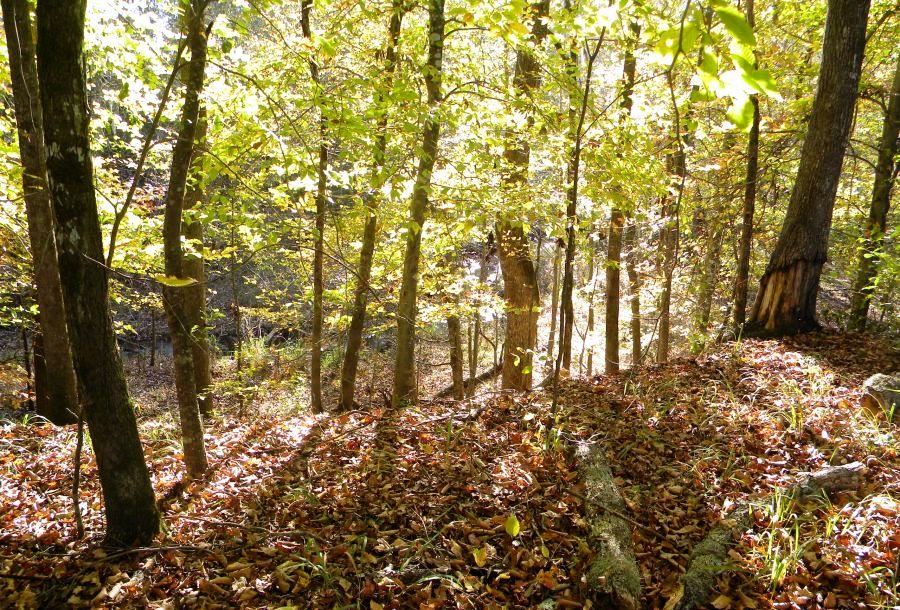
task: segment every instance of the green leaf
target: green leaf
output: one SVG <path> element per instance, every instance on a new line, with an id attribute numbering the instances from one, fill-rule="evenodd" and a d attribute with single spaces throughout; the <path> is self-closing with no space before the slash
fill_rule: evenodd
<path id="1" fill-rule="evenodd" d="M 737 9 L 731 6 L 717 6 L 715 10 L 726 29 L 736 41 L 742 44 L 755 46 L 755 37 L 752 29 L 742 13 Z"/>
<path id="2" fill-rule="evenodd" d="M 743 131 L 748 131 L 752 125 L 754 113 L 754 107 L 749 96 L 744 96 L 735 98 L 731 106 L 726 114 L 727 118 L 739 129 Z"/>
<path id="3" fill-rule="evenodd" d="M 197 280 L 190 278 L 182 278 L 160 274 L 156 274 L 153 278 L 162 285 L 177 288 L 181 288 L 191 286 L 197 284 Z"/>
<path id="4" fill-rule="evenodd" d="M 487 560 L 487 547 L 480 547 L 482 548 L 473 549 L 472 554 L 476 564 L 478 567 L 482 567 L 486 564 Z"/>
<path id="5" fill-rule="evenodd" d="M 516 537 L 520 531 L 520 523 L 515 514 L 510 514 L 505 523 L 505 529 L 508 534 L 512 537 Z"/>

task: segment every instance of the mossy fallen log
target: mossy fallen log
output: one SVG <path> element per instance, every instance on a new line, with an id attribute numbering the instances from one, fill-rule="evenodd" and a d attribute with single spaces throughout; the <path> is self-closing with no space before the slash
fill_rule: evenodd
<path id="1" fill-rule="evenodd" d="M 708 601 L 718 576 L 731 568 L 727 560 L 728 552 L 742 534 L 752 527 L 751 506 L 744 504 L 737 507 L 699 542 L 691 552 L 686 570 L 676 591 L 666 603 L 665 610 L 687 610 L 704 606 Z M 846 465 L 830 466 L 813 472 L 800 475 L 794 484 L 784 491 L 796 499 L 807 499 L 818 494 L 858 489 L 864 481 L 866 470 L 865 466 L 857 461 Z"/>
<path id="2" fill-rule="evenodd" d="M 627 520 L 623 516 L 629 511 L 614 482 L 612 473 L 603 455 L 601 447 L 596 444 L 581 444 L 576 449 L 580 474 L 585 486 L 584 496 L 586 517 L 590 528 L 588 543 L 596 553 L 587 574 L 587 585 L 595 608 L 605 608 L 627 610 L 636 610 L 639 606 L 641 590 L 640 572 L 634 553 L 631 529 Z"/>

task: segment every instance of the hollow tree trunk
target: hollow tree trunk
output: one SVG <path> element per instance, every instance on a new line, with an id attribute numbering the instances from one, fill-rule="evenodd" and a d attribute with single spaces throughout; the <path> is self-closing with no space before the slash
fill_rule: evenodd
<path id="1" fill-rule="evenodd" d="M 80 383 L 80 395 L 96 458 L 106 512 L 106 540 L 113 544 L 148 544 L 159 530 L 159 516 L 116 343 L 108 301 L 107 269 L 95 262 L 103 260 L 103 244 L 95 196 L 89 137 L 88 100 L 83 68 L 85 0 L 58 2 L 42 0 L 37 7 L 37 62 L 47 150 L 47 175 L 55 219 L 60 276 L 77 377 Z"/>
<path id="2" fill-rule="evenodd" d="M 621 258 L 623 243 L 623 231 L 625 216 L 620 207 L 616 206 L 612 209 L 609 225 L 607 249 L 606 280 L 605 342 L 605 373 L 616 373 L 620 368 L 619 345 L 620 286 L 621 276 Z M 639 33 L 639 27 L 635 22 L 630 25 L 632 37 L 626 49 L 623 67 L 622 116 L 623 122 L 629 118 L 633 103 L 632 98 L 636 67 L 636 62 L 632 46 Z"/>
<path id="3" fill-rule="evenodd" d="M 438 113 L 441 99 L 441 76 L 445 22 L 444 15 L 444 0 L 429 0 L 429 19 L 428 58 L 424 78 L 427 91 L 427 116 L 421 140 L 422 144 L 410 207 L 410 219 L 407 228 L 402 280 L 397 313 L 398 327 L 398 337 L 392 403 L 395 408 L 415 401 L 417 395 L 415 361 L 415 330 L 417 307 L 417 292 L 422 232 L 431 184 L 431 178 L 437 154 L 440 125 Z"/>
<path id="4" fill-rule="evenodd" d="M 186 276 L 196 280 L 196 284 L 185 288 L 185 313 L 192 336 L 191 347 L 196 391 L 198 395 L 198 403 L 201 414 L 208 415 L 212 413 L 214 402 L 211 390 L 212 383 L 210 338 L 207 323 L 206 292 L 206 278 L 203 254 L 203 223 L 194 212 L 183 219 L 182 227 L 185 240 L 193 245 L 192 251 L 183 257 L 183 270 Z M 200 203 L 205 202 L 202 181 L 203 164 L 202 157 L 206 134 L 207 125 L 205 108 L 200 107 L 198 130 L 192 161 L 192 178 L 187 188 L 185 197 L 184 210 L 189 213 Z"/>
<path id="5" fill-rule="evenodd" d="M 321 383 L 322 337 L 324 313 L 323 308 L 324 282 L 324 251 L 325 207 L 327 194 L 328 142 L 328 130 L 327 119 L 320 106 L 317 176 L 317 187 L 315 199 L 313 282 L 313 304 L 311 346 L 310 390 L 311 410 L 315 413 L 321 413 L 323 409 Z M 312 7 L 312 0 L 304 0 L 302 4 L 301 17 L 301 26 L 304 37 L 312 41 L 310 18 Z M 311 59 L 309 63 L 310 74 L 319 96 L 321 90 L 319 67 L 315 60 Z M 317 103 L 322 104 L 323 100 L 319 99 Z"/>
<path id="6" fill-rule="evenodd" d="M 368 207 L 368 215 L 364 229 L 353 305 L 344 359 L 342 363 L 340 408 L 344 410 L 353 408 L 360 352 L 365 321 L 368 295 L 378 222 L 378 188 L 374 188 Z M 389 27 L 389 36 L 385 51 L 384 81 L 376 92 L 375 111 L 378 117 L 376 141 L 373 164 L 374 185 L 379 188 L 385 181 L 384 169 L 387 143 L 388 111 L 385 100 L 393 85 L 393 79 L 396 67 L 396 51 L 401 30 L 403 12 L 403 8 L 396 0 L 392 5 L 392 10 Z"/>
<path id="7" fill-rule="evenodd" d="M 829 0 L 818 86 L 794 187 L 782 229 L 761 282 L 745 334 L 760 336 L 777 336 L 817 329 L 816 303 L 821 271 L 827 257 L 827 247 L 835 198 L 856 99 L 865 42 L 869 0 Z"/>
<path id="8" fill-rule="evenodd" d="M 630 218 L 625 230 L 625 241 L 628 246 L 625 265 L 628 277 L 629 287 L 631 318 L 630 322 L 632 350 L 632 366 L 637 366 L 641 364 L 642 356 L 642 334 L 640 300 L 641 282 L 638 267 L 640 258 L 639 254 L 638 233 L 635 219 Z"/>
<path id="9" fill-rule="evenodd" d="M 206 0 L 192 0 L 185 15 L 190 59 L 186 67 L 185 96 L 177 139 L 173 151 L 169 182 L 166 194 L 163 232 L 165 267 L 166 277 L 171 278 L 162 287 L 164 304 L 168 320 L 173 352 L 173 365 L 185 463 L 190 476 L 200 476 L 208 467 L 203 437 L 203 426 L 200 415 L 193 354 L 193 320 L 190 314 L 188 289 L 197 282 L 187 274 L 182 243 L 182 226 L 188 175 L 191 167 L 200 116 L 200 96 L 203 86 L 207 50 L 206 27 L 204 15 Z"/>
<path id="10" fill-rule="evenodd" d="M 35 377 L 36 408 L 38 413 L 57 425 L 77 422 L 77 387 L 58 265 L 53 213 L 48 189 L 41 102 L 38 94 L 38 78 L 28 0 L 2 0 L 2 10 L 10 67 L 13 100 L 23 174 L 22 181 L 38 306 L 40 313 L 38 321 L 41 336 L 43 375 Z"/>
<path id="11" fill-rule="evenodd" d="M 853 330 L 865 330 L 869 307 L 874 291 L 872 284 L 877 272 L 877 260 L 876 255 L 883 243 L 894 177 L 895 177 L 894 158 L 897 152 L 897 143 L 900 127 L 900 60 L 898 60 L 891 88 L 879 146 L 879 153 L 868 219 L 864 228 L 863 243 L 851 302 L 850 325 Z"/>
<path id="12" fill-rule="evenodd" d="M 496 229 L 498 252 L 503 278 L 507 320 L 507 327 L 503 359 L 502 388 L 526 390 L 531 389 L 533 354 L 537 338 L 537 324 L 540 302 L 540 297 L 536 271 L 532 258 L 528 238 L 521 223 L 509 218 L 500 218 Z M 507 131 L 504 155 L 506 167 L 503 177 L 504 190 L 509 197 L 521 196 L 527 187 L 530 158 L 530 146 L 527 133 L 514 133 Z M 524 46 L 517 51 L 513 80 L 513 86 L 517 96 L 526 99 L 540 84 L 540 67 L 533 52 Z M 547 36 L 545 20 L 549 13 L 549 0 L 539 0 L 531 3 L 532 23 L 531 44 L 538 48 Z M 534 121 L 529 113 L 526 123 L 530 127 Z"/>

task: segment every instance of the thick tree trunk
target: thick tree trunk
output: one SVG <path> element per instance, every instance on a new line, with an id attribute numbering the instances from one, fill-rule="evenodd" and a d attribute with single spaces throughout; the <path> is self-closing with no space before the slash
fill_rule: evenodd
<path id="1" fill-rule="evenodd" d="M 745 183 L 742 220 L 737 269 L 735 284 L 734 309 L 734 330 L 736 335 L 740 334 L 746 319 L 746 308 L 748 293 L 749 276 L 757 186 L 758 170 L 760 118 L 758 95 L 754 94 L 749 97 L 753 108 L 753 118 L 747 146 L 747 167 Z M 747 0 L 746 9 L 747 21 L 751 28 L 755 27 L 754 0 Z"/>
<path id="2" fill-rule="evenodd" d="M 365 321 L 368 295 L 378 222 L 378 196 L 377 187 L 369 199 L 368 216 L 364 229 L 353 305 L 344 359 L 342 364 L 340 408 L 347 411 L 353 407 L 360 352 Z M 373 171 L 375 186 L 380 187 L 384 181 L 384 168 L 387 143 L 388 112 L 385 106 L 385 100 L 393 84 L 393 79 L 396 67 L 396 50 L 401 30 L 403 10 L 399 3 L 395 2 L 392 6 L 388 41 L 385 51 L 385 74 L 384 81 L 376 92 L 375 111 L 378 117 L 376 143 L 374 154 Z"/>
<path id="3" fill-rule="evenodd" d="M 324 282 L 324 251 L 325 207 L 327 195 L 328 139 L 328 131 L 327 118 L 320 106 L 318 159 L 317 170 L 317 189 L 315 199 L 313 282 L 313 311 L 312 318 L 310 388 L 311 410 L 315 413 L 321 413 L 323 409 L 321 383 L 322 337 L 324 313 L 323 308 Z M 303 34 L 307 39 L 312 40 L 310 17 L 312 6 L 312 0 L 304 0 L 302 4 L 301 17 L 301 26 Z M 309 61 L 310 74 L 317 91 L 317 96 L 321 92 L 319 66 L 314 59 Z M 324 102 L 320 98 L 319 105 Z"/>
<path id="4" fill-rule="evenodd" d="M 197 282 L 187 274 L 182 246 L 182 224 L 188 175 L 190 171 L 200 117 L 200 96 L 203 86 L 207 45 L 204 17 L 205 0 L 192 0 L 185 16 L 191 58 L 186 67 L 185 96 L 178 136 L 173 152 L 169 183 L 166 194 L 163 233 L 166 276 L 187 282 L 189 286 L 165 284 L 162 289 L 173 349 L 173 364 L 185 462 L 189 476 L 201 476 L 208 466 L 203 437 L 203 426 L 200 415 L 193 354 L 193 320 L 190 314 L 188 289 Z"/>
<path id="5" fill-rule="evenodd" d="M 625 241 L 628 247 L 625 262 L 629 285 L 629 297 L 631 313 L 630 325 L 631 329 L 632 357 L 631 363 L 632 367 L 640 365 L 642 358 L 642 333 L 640 300 L 641 282 L 638 267 L 640 261 L 637 226 L 635 221 L 632 217 L 628 222 L 625 232 Z"/>
<path id="6" fill-rule="evenodd" d="M 898 60 L 891 88 L 879 146 L 879 151 L 868 219 L 864 229 L 862 250 L 860 254 L 857 275 L 851 302 L 850 327 L 855 330 L 864 330 L 867 322 L 869 306 L 874 292 L 873 281 L 877 272 L 877 254 L 883 243 L 894 177 L 895 177 L 894 158 L 897 152 L 897 142 L 900 129 L 900 60 Z"/>
<path id="7" fill-rule="evenodd" d="M 8 54 L 21 161 L 23 168 L 23 188 L 37 297 L 43 361 L 42 375 L 34 377 L 37 412 L 57 425 L 76 423 L 78 412 L 76 382 L 59 273 L 52 207 L 48 190 L 41 103 L 38 94 L 38 80 L 29 4 L 28 0 L 2 0 L 2 9 Z"/>
<path id="8" fill-rule="evenodd" d="M 94 189 L 92 159 L 89 142 L 89 120 L 83 56 L 85 0 L 56 1 L 42 0 L 37 5 L 37 61 L 47 149 L 48 180 L 55 217 L 60 276 L 81 399 L 96 458 L 106 511 L 106 540 L 113 544 L 148 544 L 159 530 L 159 516 L 116 343 L 108 301 L 107 272 L 97 261 L 103 261 L 103 246 Z"/>
<path id="9" fill-rule="evenodd" d="M 422 136 L 422 145 L 410 208 L 410 218 L 407 228 L 402 280 L 397 314 L 398 326 L 398 341 L 394 371 L 395 375 L 392 398 L 392 403 L 396 408 L 416 401 L 417 395 L 415 363 L 415 330 L 417 307 L 417 292 L 422 232 L 431 184 L 431 178 L 437 154 L 440 125 L 438 113 L 441 99 L 441 81 L 445 22 L 444 15 L 444 0 L 429 0 L 429 29 L 427 66 L 424 75 L 427 92 L 427 116 Z"/>
<path id="10" fill-rule="evenodd" d="M 191 346 L 195 384 L 201 415 L 211 415 L 214 402 L 211 392 L 211 356 L 210 339 L 207 324 L 206 291 L 206 279 L 203 252 L 203 224 L 194 214 L 183 219 L 182 227 L 185 240 L 192 244 L 194 251 L 185 255 L 182 263 L 185 276 L 196 280 L 196 284 L 185 287 L 185 314 L 191 330 L 192 339 Z M 186 191 L 184 210 L 188 212 L 195 209 L 198 203 L 204 202 L 204 193 L 202 185 L 202 176 L 203 168 L 202 157 L 207 125 L 205 113 L 205 108 L 200 108 L 198 131 L 192 162 L 192 180 Z"/>
<path id="11" fill-rule="evenodd" d="M 827 247 L 835 198 L 856 99 L 865 43 L 866 25 L 870 0 L 829 0 L 818 86 L 796 180 L 782 230 L 763 277 L 745 334 L 761 336 L 777 336 L 817 329 L 816 303 L 821 271 L 827 257 Z"/>
<path id="12" fill-rule="evenodd" d="M 497 221 L 497 237 L 498 251 L 504 286 L 504 298 L 506 302 L 507 325 L 503 363 L 502 386 L 507 389 L 527 390 L 531 388 L 533 355 L 537 338 L 537 323 L 540 304 L 540 297 L 536 271 L 532 258 L 528 238 L 521 223 L 505 217 Z M 505 192 L 511 198 L 522 197 L 527 186 L 530 158 L 530 146 L 527 133 L 514 134 L 509 130 L 504 153 L 506 167 L 503 177 Z M 526 99 L 540 84 L 539 66 L 533 52 L 526 46 L 517 51 L 513 82 L 517 96 Z M 549 0 L 538 0 L 531 4 L 532 20 L 531 45 L 540 46 L 548 34 L 545 20 L 549 13 Z M 526 124 L 532 125 L 530 114 Z"/>

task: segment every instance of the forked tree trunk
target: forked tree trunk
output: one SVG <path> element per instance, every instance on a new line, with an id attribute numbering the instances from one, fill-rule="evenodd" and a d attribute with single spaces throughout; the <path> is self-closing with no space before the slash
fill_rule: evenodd
<path id="1" fill-rule="evenodd" d="M 38 80 L 29 4 L 28 0 L 2 0 L 2 10 L 10 67 L 11 80 L 21 162 L 23 167 L 23 189 L 37 298 L 40 314 L 38 320 L 41 338 L 41 362 L 35 361 L 35 369 L 40 365 L 43 374 L 35 376 L 36 409 L 38 413 L 57 425 L 76 423 L 78 413 L 76 382 L 58 265 L 53 213 L 48 189 L 41 102 L 38 94 Z"/>
<path id="2" fill-rule="evenodd" d="M 192 252 L 183 257 L 183 270 L 186 276 L 196 280 L 196 284 L 185 288 L 185 312 L 192 336 L 191 347 L 196 391 L 198 395 L 198 403 L 201 414 L 208 415 L 212 413 L 214 402 L 211 392 L 211 357 L 210 340 L 207 323 L 206 292 L 206 278 L 203 254 L 203 224 L 195 212 L 183 219 L 182 228 L 185 240 L 192 244 Z M 207 125 L 205 108 L 201 107 L 199 117 L 198 132 L 192 160 L 192 176 L 185 195 L 184 210 L 189 213 L 200 203 L 204 202 L 204 190 L 202 184 L 203 165 L 202 158 L 205 142 Z"/>
<path id="3" fill-rule="evenodd" d="M 97 463 L 106 512 L 106 542 L 119 545 L 150 543 L 159 530 L 159 516 L 116 343 L 108 301 L 107 271 L 98 261 L 103 261 L 103 245 L 95 195 L 89 136 L 88 98 L 84 76 L 84 24 L 86 0 L 71 0 L 64 2 L 40 2 L 37 7 L 37 64 L 44 121 L 49 189 L 55 217 L 60 276 L 81 399 Z"/>
<path id="4" fill-rule="evenodd" d="M 638 266 L 640 261 L 637 226 L 635 220 L 630 217 L 625 232 L 625 241 L 627 245 L 626 262 L 626 271 L 628 276 L 631 314 L 630 326 L 631 330 L 632 356 L 631 363 L 632 367 L 640 365 L 642 358 L 642 330 L 640 301 L 641 281 Z"/>
<path id="5" fill-rule="evenodd" d="M 818 86 L 796 180 L 782 229 L 762 280 L 745 334 L 760 336 L 777 336 L 817 329 L 816 306 L 820 275 L 827 256 L 827 247 L 835 198 L 856 99 L 865 42 L 869 0 L 829 0 Z"/>
<path id="6" fill-rule="evenodd" d="M 208 467 L 203 436 L 203 425 L 200 416 L 193 355 L 194 339 L 192 335 L 194 320 L 190 314 L 188 289 L 197 282 L 187 274 L 182 243 L 182 226 L 188 175 L 191 167 L 200 117 L 200 94 L 203 89 L 207 46 L 207 35 L 204 14 L 206 0 L 192 0 L 185 16 L 188 40 L 191 57 L 186 67 L 185 96 L 176 144 L 173 150 L 170 177 L 165 199 L 165 211 L 163 231 L 166 276 L 175 280 L 162 288 L 173 350 L 173 364 L 185 462 L 189 476 L 200 476 Z"/>
<path id="7" fill-rule="evenodd" d="M 378 117 L 376 141 L 373 164 L 373 172 L 375 187 L 368 203 L 368 215 L 364 229 L 353 305 L 344 359 L 342 364 L 340 408 L 347 411 L 353 407 L 362 338 L 365 322 L 368 295 L 378 222 L 378 189 L 385 181 L 385 159 L 387 148 L 388 111 L 384 103 L 393 85 L 393 79 L 396 67 L 396 51 L 401 30 L 403 9 L 399 2 L 394 1 L 392 5 L 388 42 L 385 51 L 385 64 L 384 81 L 376 92 L 375 111 Z"/>
<path id="8" fill-rule="evenodd" d="M 427 91 L 427 116 L 422 136 L 422 145 L 410 207 L 410 218 L 407 228 L 402 280 L 397 314 L 398 326 L 398 340 L 394 371 L 395 375 L 392 397 L 392 406 L 399 407 L 416 401 L 417 395 L 415 361 L 415 330 L 417 307 L 417 292 L 422 233 L 431 185 L 431 179 L 437 153 L 440 125 L 438 113 L 441 99 L 441 81 L 445 22 L 444 15 L 444 0 L 429 0 L 429 28 L 427 65 L 423 75 Z"/>
<path id="9" fill-rule="evenodd" d="M 754 94 L 750 96 L 750 101 L 753 106 L 753 117 L 747 147 L 747 167 L 744 194 L 742 220 L 737 269 L 735 284 L 734 309 L 734 331 L 736 335 L 740 333 L 746 320 L 746 308 L 748 293 L 749 276 L 757 186 L 758 170 L 760 118 L 758 95 Z M 747 0 L 746 9 L 746 18 L 751 28 L 755 27 L 754 0 Z"/>
<path id="10" fill-rule="evenodd" d="M 503 357 L 502 388 L 526 390 L 531 389 L 533 354 L 536 344 L 540 297 L 536 271 L 531 255 L 529 240 L 522 224 L 509 218 L 501 218 L 497 223 L 497 238 L 498 252 L 503 278 L 507 320 L 506 336 Z M 527 133 L 514 133 L 507 131 L 504 155 L 506 167 L 503 177 L 505 194 L 511 198 L 524 196 L 527 187 L 530 158 L 530 146 Z M 513 85 L 517 96 L 526 99 L 540 84 L 539 64 L 533 52 L 524 46 L 517 51 L 513 80 Z M 532 20 L 531 44 L 538 48 L 547 36 L 545 20 L 549 13 L 549 0 L 538 0 L 530 5 Z M 532 125 L 530 113 L 526 124 Z"/>
<path id="11" fill-rule="evenodd" d="M 320 106 L 318 159 L 317 170 L 317 187 L 315 200 L 314 249 L 313 274 L 313 304 L 311 346 L 311 367 L 310 388 L 311 410 L 315 413 L 321 413 L 323 409 L 321 384 L 322 336 L 324 315 L 323 306 L 324 284 L 324 250 L 325 208 L 327 193 L 328 143 L 328 130 L 327 119 L 321 105 L 325 100 L 319 99 Z M 312 41 L 310 18 L 313 0 L 304 0 L 302 4 L 301 17 L 301 26 L 304 37 Z M 321 94 L 319 66 L 312 58 L 309 62 L 310 74 L 317 91 L 317 96 Z"/>
<path id="12" fill-rule="evenodd" d="M 873 281 L 877 272 L 877 255 L 883 243 L 893 183 L 895 177 L 894 160 L 897 150 L 898 130 L 900 130 L 900 60 L 898 60 L 889 96 L 879 147 L 879 153 L 868 219 L 864 228 L 863 241 L 851 303 L 850 325 L 853 330 L 865 330 L 869 307 L 874 291 Z"/>
<path id="13" fill-rule="evenodd" d="M 617 205 L 611 212 L 608 235 L 606 273 L 605 351 L 605 373 L 617 372 L 620 366 L 619 347 L 619 331 L 621 260 L 625 215 Z M 639 34 L 639 26 L 635 23 L 631 23 L 632 41 L 627 45 L 623 67 L 622 120 L 625 121 L 630 116 L 636 68 L 636 62 L 633 50 L 633 41 Z"/>

